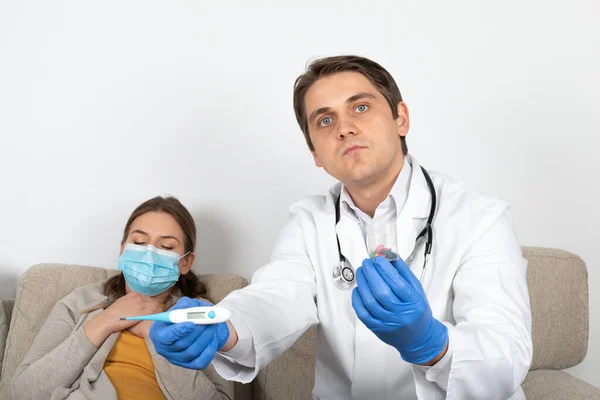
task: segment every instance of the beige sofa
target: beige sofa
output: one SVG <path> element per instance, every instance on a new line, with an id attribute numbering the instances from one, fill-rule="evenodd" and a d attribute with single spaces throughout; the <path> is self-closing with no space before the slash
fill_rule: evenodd
<path id="1" fill-rule="evenodd" d="M 579 364 L 586 355 L 588 339 L 588 294 L 586 265 L 578 256 L 561 250 L 536 248 L 523 248 L 524 256 L 529 260 L 528 279 L 533 319 L 533 333 L 534 355 L 531 370 L 522 386 L 529 400 L 559 400 L 600 399 L 600 390 L 559 370 Z M 31 267 L 19 281 L 16 301 L 3 300 L 0 309 L 0 362 L 2 366 L 0 378 L 0 400 L 9 399 L 10 380 L 39 329 L 45 316 L 57 301 L 78 286 L 106 279 L 117 271 L 92 267 L 44 264 Z M 314 376 L 314 356 L 317 328 L 312 328 L 290 349 L 261 371 L 255 381 L 248 385 L 237 384 L 236 399 L 278 400 L 310 399 Z M 218 301 L 231 291 L 246 286 L 246 279 L 233 274 L 201 276 L 213 300 Z"/>

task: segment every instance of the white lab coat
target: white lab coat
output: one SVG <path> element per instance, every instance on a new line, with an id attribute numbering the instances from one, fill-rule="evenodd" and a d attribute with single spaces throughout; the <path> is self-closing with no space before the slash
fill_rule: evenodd
<path id="1" fill-rule="evenodd" d="M 429 368 L 408 364 L 402 360 L 397 350 L 380 341 L 357 317 L 351 305 L 351 290 L 341 291 L 333 283 L 332 270 L 339 262 L 336 240 L 337 230 L 342 252 L 356 270 L 368 256 L 360 225 L 342 213 L 341 221 L 335 226 L 334 200 L 341 190 L 341 184 L 335 185 L 327 195 L 309 197 L 290 206 L 291 219 L 282 232 L 269 263 L 254 274 L 250 285 L 227 296 L 220 304 L 230 308 L 242 320 L 252 337 L 255 368 L 247 368 L 219 356 L 214 361 L 216 369 L 226 378 L 246 382 L 254 378 L 260 369 L 292 345 L 310 326 L 318 324 L 316 379 L 313 395 L 316 399 L 449 399 L 453 400 L 482 399 L 525 399 L 520 386 L 530 366 L 532 355 L 530 306 L 526 280 L 526 264 L 512 227 L 507 206 L 499 200 L 482 195 L 472 187 L 430 171 L 439 202 L 433 224 L 433 248 L 423 283 L 434 317 L 446 324 L 449 332 L 449 350 L 439 363 Z M 406 259 L 414 247 L 416 236 L 424 226 L 430 209 L 431 197 L 423 174 L 416 160 L 408 155 L 413 171 L 407 201 L 397 216 L 398 247 L 401 258 Z M 420 254 L 413 264 L 413 272 L 420 277 L 424 255 Z"/>

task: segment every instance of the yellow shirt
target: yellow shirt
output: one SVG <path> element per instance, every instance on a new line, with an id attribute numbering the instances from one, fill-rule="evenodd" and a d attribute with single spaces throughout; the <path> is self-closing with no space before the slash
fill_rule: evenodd
<path id="1" fill-rule="evenodd" d="M 119 336 L 105 362 L 104 367 L 104 371 L 108 376 L 116 390 L 119 399 L 164 400 L 165 398 L 157 382 L 155 374 L 153 361 L 143 338 L 137 336 L 124 329 Z"/>

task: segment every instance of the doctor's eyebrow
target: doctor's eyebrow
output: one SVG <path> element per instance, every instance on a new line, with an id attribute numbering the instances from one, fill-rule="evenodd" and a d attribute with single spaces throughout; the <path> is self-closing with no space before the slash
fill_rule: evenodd
<path id="1" fill-rule="evenodd" d="M 358 100 L 365 99 L 376 99 L 376 98 L 373 94 L 365 92 L 361 92 L 349 97 L 346 101 L 346 103 L 352 103 Z"/>
<path id="2" fill-rule="evenodd" d="M 309 118 L 309 123 L 313 123 L 314 121 L 319 115 L 324 114 L 332 110 L 331 109 L 330 107 L 323 107 L 316 110 L 312 113 L 311 114 Z"/>
<path id="3" fill-rule="evenodd" d="M 370 93 L 366 92 L 361 92 L 356 94 L 349 97 L 346 101 L 347 104 L 352 103 L 358 100 L 365 99 L 376 99 L 376 96 Z M 320 115 L 331 111 L 331 107 L 323 107 L 316 110 L 310 115 L 309 119 L 309 123 L 313 123 L 316 118 Z"/>

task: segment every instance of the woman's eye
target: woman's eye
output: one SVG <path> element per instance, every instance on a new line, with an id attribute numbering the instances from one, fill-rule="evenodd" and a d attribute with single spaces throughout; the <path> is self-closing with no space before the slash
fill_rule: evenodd
<path id="1" fill-rule="evenodd" d="M 366 111 L 370 108 L 365 104 L 361 104 L 356 107 L 355 110 L 361 113 Z"/>
<path id="2" fill-rule="evenodd" d="M 331 124 L 332 120 L 330 117 L 325 117 L 327 118 L 323 118 L 320 122 L 320 126 L 327 126 Z"/>
<path id="3" fill-rule="evenodd" d="M 133 243 L 136 245 L 143 245 L 146 243 L 144 242 L 140 242 L 134 241 Z"/>
<path id="4" fill-rule="evenodd" d="M 173 247 L 162 246 L 164 250 L 165 249 L 168 250 L 172 250 L 175 248 Z"/>

